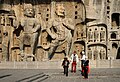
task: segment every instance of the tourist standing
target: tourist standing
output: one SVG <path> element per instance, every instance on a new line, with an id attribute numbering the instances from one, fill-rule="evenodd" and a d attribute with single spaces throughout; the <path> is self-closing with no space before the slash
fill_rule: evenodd
<path id="1" fill-rule="evenodd" d="M 78 56 L 75 50 L 74 52 L 71 56 L 71 60 L 72 64 L 71 72 L 74 72 L 75 74 L 76 70 L 76 66 L 79 61 Z"/>
<path id="2" fill-rule="evenodd" d="M 83 64 L 85 61 L 86 56 L 84 51 L 82 51 L 81 54 L 82 55 L 81 62 L 81 70 L 82 68 L 81 74 L 84 75 Z"/>
<path id="3" fill-rule="evenodd" d="M 84 76 L 85 79 L 88 79 L 89 67 L 89 60 L 86 59 L 83 64 Z"/>
<path id="4" fill-rule="evenodd" d="M 64 75 L 65 73 L 67 77 L 68 75 L 68 71 L 69 65 L 69 61 L 67 57 L 65 57 L 62 63 L 62 65 L 64 69 Z"/>

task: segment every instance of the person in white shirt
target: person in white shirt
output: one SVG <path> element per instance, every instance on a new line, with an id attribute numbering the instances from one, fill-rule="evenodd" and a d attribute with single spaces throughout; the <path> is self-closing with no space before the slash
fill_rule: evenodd
<path id="1" fill-rule="evenodd" d="M 83 50 L 82 52 L 82 56 L 81 60 L 85 60 L 86 58 L 85 52 Z"/>
<path id="2" fill-rule="evenodd" d="M 79 61 L 78 55 L 77 54 L 75 50 L 71 56 L 71 60 L 72 64 L 71 72 L 74 72 L 75 74 L 76 70 L 76 66 Z"/>

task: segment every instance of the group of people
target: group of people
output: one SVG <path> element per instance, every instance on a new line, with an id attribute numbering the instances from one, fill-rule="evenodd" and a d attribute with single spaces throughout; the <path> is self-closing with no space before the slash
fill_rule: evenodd
<path id="1" fill-rule="evenodd" d="M 64 73 L 67 77 L 68 75 L 68 70 L 70 62 L 71 62 L 71 72 L 75 73 L 76 71 L 76 67 L 79 61 L 78 55 L 77 55 L 76 51 L 74 51 L 70 58 L 70 59 L 69 61 L 68 57 L 65 57 L 62 63 L 62 65 L 64 69 Z M 81 71 L 82 77 L 83 75 L 86 80 L 88 78 L 89 68 L 89 60 L 87 58 L 87 56 L 86 56 L 84 51 L 82 51 L 81 55 L 82 53 L 81 64 Z"/>

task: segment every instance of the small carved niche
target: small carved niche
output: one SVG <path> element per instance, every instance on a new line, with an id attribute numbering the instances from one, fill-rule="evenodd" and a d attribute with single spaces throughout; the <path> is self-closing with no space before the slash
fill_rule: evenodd
<path id="1" fill-rule="evenodd" d="M 115 27 L 119 26 L 119 13 L 113 13 L 112 16 L 112 23 L 111 23 L 113 27 Z"/>

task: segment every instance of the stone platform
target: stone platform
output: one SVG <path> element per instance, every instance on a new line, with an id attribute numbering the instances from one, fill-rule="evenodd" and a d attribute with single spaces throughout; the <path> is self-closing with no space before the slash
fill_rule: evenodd
<path id="1" fill-rule="evenodd" d="M 0 82 L 120 82 L 120 69 L 116 68 L 93 68 L 95 69 L 91 69 L 90 72 L 89 77 L 88 79 L 84 79 L 83 76 L 81 76 L 80 70 L 77 70 L 76 73 L 71 73 L 69 69 L 69 73 L 67 78 L 63 73 L 63 70 L 61 69 L 0 69 Z"/>

